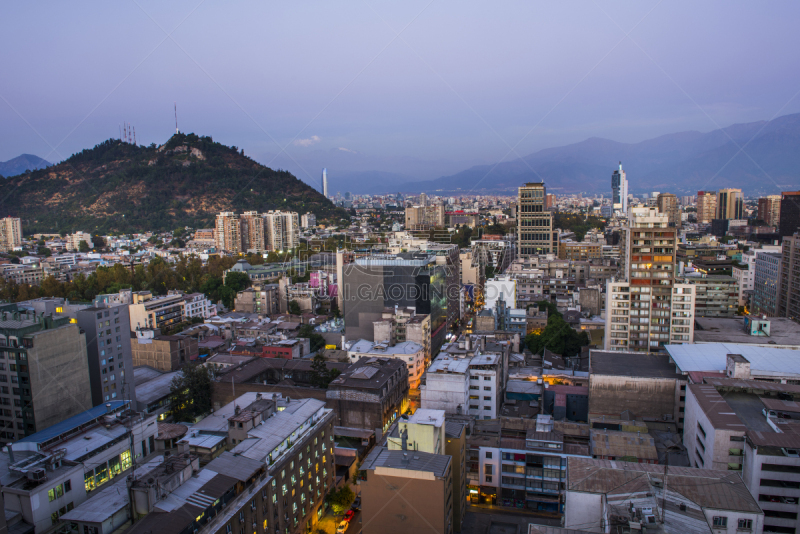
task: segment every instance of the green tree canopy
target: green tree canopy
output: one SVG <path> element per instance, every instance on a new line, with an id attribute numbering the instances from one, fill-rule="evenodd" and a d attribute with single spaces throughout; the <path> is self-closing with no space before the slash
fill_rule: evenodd
<path id="1" fill-rule="evenodd" d="M 174 377 L 170 385 L 170 395 L 171 409 L 170 413 L 175 421 L 193 422 L 196 418 L 210 412 L 212 406 L 211 399 L 212 375 L 208 367 L 199 364 L 191 363 L 184 366 L 179 374 Z"/>
<path id="2" fill-rule="evenodd" d="M 586 332 L 576 332 L 563 318 L 560 314 L 553 314 L 548 317 L 547 325 L 541 334 L 533 333 L 526 336 L 525 343 L 529 349 L 534 354 L 542 353 L 545 348 L 553 353 L 565 356 L 574 356 L 580 353 L 582 347 L 588 345 L 590 341 Z"/>

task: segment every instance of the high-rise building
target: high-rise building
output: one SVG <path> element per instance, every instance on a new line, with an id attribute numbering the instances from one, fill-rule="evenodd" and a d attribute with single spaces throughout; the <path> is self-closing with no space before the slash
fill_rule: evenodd
<path id="1" fill-rule="evenodd" d="M 406 207 L 405 212 L 405 230 L 425 230 L 436 227 L 445 227 L 445 210 L 443 205 L 437 205 L 427 206 L 422 205 Z"/>
<path id="2" fill-rule="evenodd" d="M 79 327 L 85 332 L 92 400 L 93 407 L 112 400 L 129 400 L 135 405 L 136 401 L 133 372 L 133 365 L 130 328 L 129 305 L 121 304 L 113 306 L 102 305 L 78 310 L 74 313 Z"/>
<path id="3" fill-rule="evenodd" d="M 784 237 L 782 244 L 781 264 L 780 275 L 780 283 L 778 293 L 778 304 L 777 315 L 795 320 L 800 319 L 800 233 L 796 233 L 792 236 Z"/>
<path id="4" fill-rule="evenodd" d="M 339 293 L 342 297 L 346 329 L 345 334 L 347 340 L 370 339 L 374 336 L 374 322 L 381 320 L 384 310 L 388 308 L 414 308 L 416 313 L 430 315 L 431 349 L 432 355 L 436 355 L 443 343 L 447 328 L 447 267 L 437 261 L 437 256 L 431 253 L 403 253 L 396 255 L 375 255 L 352 259 L 352 263 L 343 264 Z"/>
<path id="5" fill-rule="evenodd" d="M 694 323 L 694 287 L 688 284 L 675 283 L 675 270 L 677 238 L 675 229 L 669 227 L 668 215 L 660 214 L 655 207 L 638 207 L 630 209 L 630 217 L 621 242 L 621 260 L 617 279 L 607 281 L 605 343 L 606 350 L 657 352 L 666 344 L 692 343 Z"/>
<path id="6" fill-rule="evenodd" d="M 267 232 L 264 218 L 256 211 L 243 212 L 239 219 L 239 223 L 241 234 L 241 250 L 244 252 L 260 253 L 267 250 Z"/>
<path id="7" fill-rule="evenodd" d="M 712 220 L 716 218 L 717 204 L 717 193 L 714 191 L 698 191 L 697 196 L 697 209 L 696 218 L 698 223 L 710 224 Z"/>
<path id="8" fill-rule="evenodd" d="M 741 189 L 727 188 L 720 190 L 717 195 L 717 219 L 743 219 L 743 198 Z"/>
<path id="9" fill-rule="evenodd" d="M 544 183 L 527 183 L 519 188 L 518 193 L 517 235 L 519 256 L 526 257 L 557 252 L 558 242 L 558 232 L 553 230 L 553 214 L 545 208 L 546 190 Z"/>
<path id="10" fill-rule="evenodd" d="M 0 383 L 4 384 L 0 401 L 0 442 L 8 443 L 36 433 L 91 408 L 92 402 L 87 354 L 86 337 L 77 324 L 71 324 L 67 315 L 44 316 L 17 310 L 15 305 L 6 305 L 0 313 L 0 324 L 6 344 L 3 363 L 0 367 Z"/>
<path id="11" fill-rule="evenodd" d="M 328 190 L 327 173 L 327 169 L 323 167 L 322 173 L 323 195 L 326 198 L 328 198 Z"/>
<path id="12" fill-rule="evenodd" d="M 312 213 L 309 212 L 301 216 L 300 221 L 301 219 L 301 228 L 308 228 L 316 226 L 316 216 Z"/>
<path id="13" fill-rule="evenodd" d="M 613 172 L 611 181 L 612 185 L 612 206 L 615 211 L 620 211 L 623 216 L 627 216 L 628 200 L 628 184 L 625 171 L 622 170 L 622 165 L 620 160 L 618 169 Z"/>
<path id="14" fill-rule="evenodd" d="M 215 223 L 215 230 L 216 249 L 223 250 L 232 253 L 237 254 L 242 251 L 242 243 L 239 216 L 232 212 L 222 212 L 217 215 Z"/>
<path id="15" fill-rule="evenodd" d="M 7 252 L 12 250 L 16 247 L 21 245 L 22 239 L 21 223 L 19 218 L 7 217 L 0 219 L 0 251 Z"/>
<path id="16" fill-rule="evenodd" d="M 547 194 L 546 197 L 545 205 L 545 209 L 549 209 L 556 206 L 556 195 L 554 194 Z"/>
<path id="17" fill-rule="evenodd" d="M 268 246 L 267 250 L 276 251 L 284 251 L 289 250 L 299 245 L 299 217 L 297 213 L 293 212 L 270 211 L 262 215 L 265 221 L 266 232 L 268 237 L 267 242 Z"/>
<path id="18" fill-rule="evenodd" d="M 656 203 L 659 213 L 666 214 L 668 217 L 669 226 L 673 227 L 680 227 L 681 223 L 680 210 L 678 204 L 678 199 L 675 194 L 667 193 L 658 194 Z"/>
<path id="19" fill-rule="evenodd" d="M 420 206 L 424 207 L 427 206 L 427 196 L 424 192 L 420 194 Z"/>
<path id="20" fill-rule="evenodd" d="M 780 270 L 782 258 L 781 253 L 776 253 L 768 252 L 757 255 L 755 259 L 754 280 L 754 286 L 752 298 L 752 308 L 751 313 L 772 316 L 778 316 L 778 301 Z"/>
<path id="21" fill-rule="evenodd" d="M 779 227 L 780 223 L 781 195 L 770 195 L 758 199 L 758 219 L 764 222 L 769 226 Z"/>
<path id="22" fill-rule="evenodd" d="M 784 237 L 792 236 L 796 232 L 800 231 L 800 191 L 795 191 L 791 192 L 784 192 L 781 194 L 780 217 L 780 235 Z"/>

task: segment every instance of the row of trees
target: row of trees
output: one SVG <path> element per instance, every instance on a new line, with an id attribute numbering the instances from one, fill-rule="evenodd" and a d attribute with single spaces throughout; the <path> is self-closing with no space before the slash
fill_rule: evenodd
<path id="1" fill-rule="evenodd" d="M 88 275 L 78 274 L 71 282 L 63 282 L 51 277 L 45 278 L 39 286 L 30 286 L 26 284 L 19 284 L 4 278 L 0 278 L 0 299 L 15 302 L 41 297 L 56 297 L 67 298 L 74 301 L 92 301 L 98 294 L 115 293 L 124 288 L 130 288 L 135 291 L 148 290 L 157 295 L 165 295 L 171 290 L 180 290 L 188 292 L 203 292 L 214 302 L 222 301 L 227 308 L 232 306 L 236 293 L 250 285 L 249 279 L 245 273 L 230 273 L 223 284 L 223 272 L 235 265 L 236 259 L 228 257 L 212 258 L 205 266 L 197 256 L 182 258 L 172 266 L 159 257 L 152 259 L 148 265 L 127 266 L 119 263 L 109 267 L 99 266 L 95 272 Z"/>

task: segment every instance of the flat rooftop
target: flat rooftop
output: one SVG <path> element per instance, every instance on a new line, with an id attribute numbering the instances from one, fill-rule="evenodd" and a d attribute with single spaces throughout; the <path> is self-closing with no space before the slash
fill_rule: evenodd
<path id="1" fill-rule="evenodd" d="M 670 362 L 669 356 L 665 355 L 591 350 L 589 359 L 591 373 L 599 375 L 626 376 L 634 377 L 657 378 L 685 379 L 682 374 L 677 371 L 675 364 Z"/>
<path id="2" fill-rule="evenodd" d="M 119 410 L 130 401 L 111 401 L 101 405 L 92 408 L 36 433 L 18 440 L 18 442 L 43 443 L 59 436 L 78 429 L 94 420 Z"/>
<path id="3" fill-rule="evenodd" d="M 669 355 L 681 372 L 686 373 L 694 371 L 707 371 L 726 372 L 727 354 L 740 354 L 750 362 L 751 375 L 756 376 L 784 378 L 796 378 L 800 373 L 800 350 L 793 350 L 785 348 L 776 348 L 734 343 L 702 343 L 698 344 L 666 345 L 665 347 Z"/>
<path id="4" fill-rule="evenodd" d="M 445 421 L 445 410 L 423 409 L 418 409 L 414 414 L 410 416 L 407 423 L 418 424 L 431 425 L 439 428 Z"/>
<path id="5" fill-rule="evenodd" d="M 452 458 L 447 455 L 432 454 L 419 451 L 390 450 L 380 447 L 375 447 L 366 458 L 360 469 L 365 470 L 375 470 L 388 469 L 392 471 L 385 471 L 381 474 L 402 477 L 402 471 L 430 472 L 437 477 L 444 477 L 449 467 Z"/>
<path id="6" fill-rule="evenodd" d="M 800 346 L 800 324 L 787 318 L 769 317 L 770 327 L 770 336 L 752 336 L 744 331 L 744 319 L 740 317 L 729 318 L 695 317 L 694 343 L 734 343 L 767 345 L 768 344 Z"/>

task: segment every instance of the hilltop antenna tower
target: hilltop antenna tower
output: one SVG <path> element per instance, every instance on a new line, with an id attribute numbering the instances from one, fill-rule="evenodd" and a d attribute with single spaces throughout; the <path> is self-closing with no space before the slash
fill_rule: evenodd
<path id="1" fill-rule="evenodd" d="M 180 133 L 178 128 L 177 115 L 177 110 L 176 101 L 174 104 L 175 120 L 176 130 L 176 134 L 178 134 Z"/>
<path id="2" fill-rule="evenodd" d="M 122 135 L 121 124 L 118 124 L 119 130 L 119 140 L 122 141 Z"/>
<path id="3" fill-rule="evenodd" d="M 135 127 L 133 127 L 133 143 L 135 147 L 136 145 L 136 140 Z"/>

